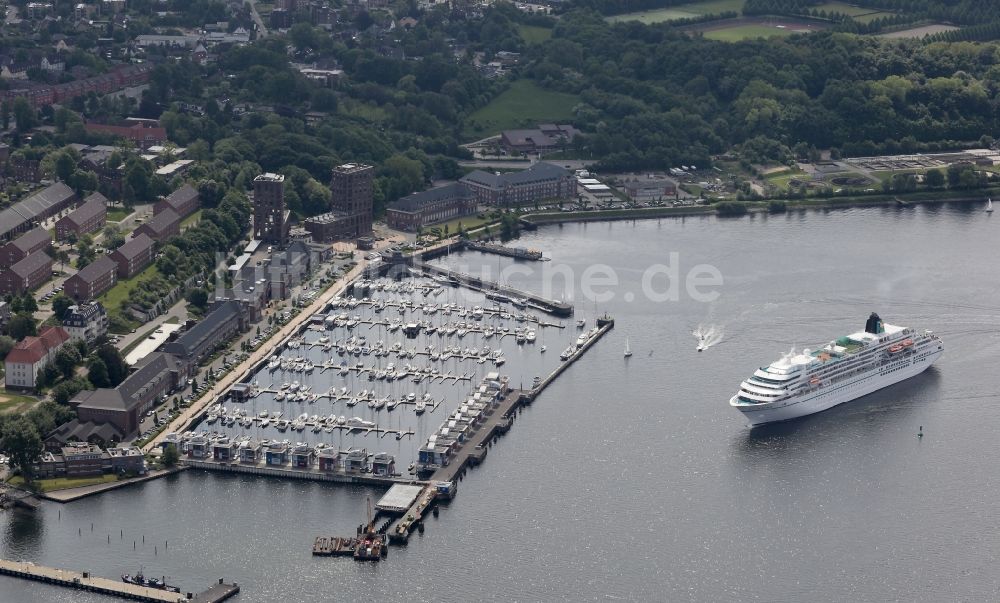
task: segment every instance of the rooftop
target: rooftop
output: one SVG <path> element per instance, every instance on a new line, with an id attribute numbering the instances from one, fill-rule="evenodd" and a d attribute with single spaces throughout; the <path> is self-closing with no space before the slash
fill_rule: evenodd
<path id="1" fill-rule="evenodd" d="M 425 191 L 413 193 L 400 199 L 396 202 L 390 205 L 388 209 L 409 212 L 419 211 L 423 206 L 437 202 L 457 198 L 465 198 L 470 196 L 465 186 L 457 182 L 443 186 L 430 189 Z"/>
<path id="2" fill-rule="evenodd" d="M 105 255 L 98 258 L 79 271 L 76 275 L 86 283 L 91 283 L 103 278 L 107 273 L 116 271 L 116 263 L 109 257 Z"/>
<path id="3" fill-rule="evenodd" d="M 144 233 L 140 234 L 129 240 L 120 247 L 116 249 L 114 253 L 119 254 L 127 260 L 130 260 L 145 252 L 154 245 L 154 240 Z"/>

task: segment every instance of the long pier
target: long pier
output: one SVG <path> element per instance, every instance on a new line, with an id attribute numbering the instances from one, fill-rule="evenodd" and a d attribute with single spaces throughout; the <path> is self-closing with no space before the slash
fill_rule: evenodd
<path id="1" fill-rule="evenodd" d="M 518 297 L 527 300 L 530 306 L 547 313 L 560 317 L 568 317 L 573 315 L 573 306 L 567 303 L 550 300 L 530 292 L 523 291 L 506 286 L 502 286 L 498 283 L 486 280 L 476 276 L 462 273 L 429 264 L 420 264 L 419 269 L 426 273 L 434 274 L 457 280 L 460 284 L 483 293 L 501 293 L 509 297 Z"/>
<path id="2" fill-rule="evenodd" d="M 511 247 L 468 240 L 465 243 L 465 247 L 472 250 L 525 260 L 541 261 L 545 259 L 541 251 L 533 250 L 517 247 Z"/>
<path id="3" fill-rule="evenodd" d="M 351 473 L 340 471 L 322 471 L 318 469 L 303 469 L 293 468 L 287 465 L 268 465 L 261 463 L 252 464 L 235 461 L 227 462 L 204 459 L 182 459 L 182 463 L 192 468 L 205 470 L 284 478 L 300 479 L 314 481 L 348 483 L 387 487 L 398 483 L 409 484 L 425 484 L 425 482 L 408 478 L 392 476 L 378 476 L 369 474 Z"/>
<path id="4" fill-rule="evenodd" d="M 487 418 L 484 423 L 459 449 L 446 465 L 435 470 L 429 480 L 431 485 L 440 482 L 456 482 L 470 466 L 477 466 L 482 462 L 487 453 L 488 444 L 509 430 L 513 423 L 516 410 L 523 405 L 530 404 L 563 372 L 574 363 L 601 338 L 614 327 L 614 320 L 606 317 L 599 320 L 599 330 L 536 386 L 529 390 L 512 389 Z M 428 487 L 403 515 L 391 524 L 388 533 L 391 542 L 406 543 L 413 528 L 419 525 L 425 513 L 431 508 L 435 501 L 433 489 Z"/>
<path id="5" fill-rule="evenodd" d="M 191 593 L 185 594 L 130 584 L 101 577 L 92 576 L 87 572 L 81 572 L 51 568 L 28 562 L 18 562 L 0 559 L 0 574 L 59 586 L 108 595 L 135 601 L 159 603 L 178 603 L 191 600 L 200 603 L 218 603 L 232 597 L 240 591 L 239 585 L 235 583 L 229 584 L 220 579 L 218 583 L 196 596 Z"/>

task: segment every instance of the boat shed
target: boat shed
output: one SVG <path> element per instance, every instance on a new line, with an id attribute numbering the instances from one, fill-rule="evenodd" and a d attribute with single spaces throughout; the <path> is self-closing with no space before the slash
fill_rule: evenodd
<path id="1" fill-rule="evenodd" d="M 423 489 L 423 486 L 417 485 L 394 484 L 389 490 L 375 505 L 376 510 L 396 514 L 404 513 L 414 502 Z"/>

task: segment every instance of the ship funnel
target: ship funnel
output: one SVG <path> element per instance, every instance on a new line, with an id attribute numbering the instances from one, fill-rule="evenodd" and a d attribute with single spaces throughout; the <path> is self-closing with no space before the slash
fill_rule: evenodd
<path id="1" fill-rule="evenodd" d="M 881 319 L 877 313 L 872 312 L 866 322 L 865 331 L 872 334 L 879 334 L 884 332 L 883 324 Z"/>

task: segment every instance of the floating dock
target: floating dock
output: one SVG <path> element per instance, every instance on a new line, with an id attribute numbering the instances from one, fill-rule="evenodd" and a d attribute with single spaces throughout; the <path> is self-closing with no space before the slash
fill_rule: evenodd
<path id="1" fill-rule="evenodd" d="M 316 538 L 313 548 L 312 554 L 316 556 L 353 556 L 357 542 L 355 538 L 332 537 L 326 537 L 322 536 Z"/>
<path id="2" fill-rule="evenodd" d="M 416 500 L 426 486 L 422 485 L 394 484 L 386 494 L 381 497 L 375 506 L 376 511 L 398 514 L 404 513 Z"/>
<path id="3" fill-rule="evenodd" d="M 6 560 L 0 560 L 0 574 L 80 590 L 108 595 L 129 600 L 160 603 L 178 603 L 186 601 L 194 601 L 198 603 L 218 603 L 232 597 L 241 590 L 237 583 L 227 584 L 222 579 L 205 591 L 195 596 L 190 593 L 184 594 L 130 584 L 101 577 L 92 576 L 87 572 L 81 572 L 57 569 L 34 564 L 30 562 L 17 562 Z"/>
<path id="4" fill-rule="evenodd" d="M 465 248 L 472 250 L 525 260 L 540 261 L 544 260 L 542 252 L 537 250 L 533 250 L 517 247 L 511 247 L 468 240 L 465 243 Z"/>

